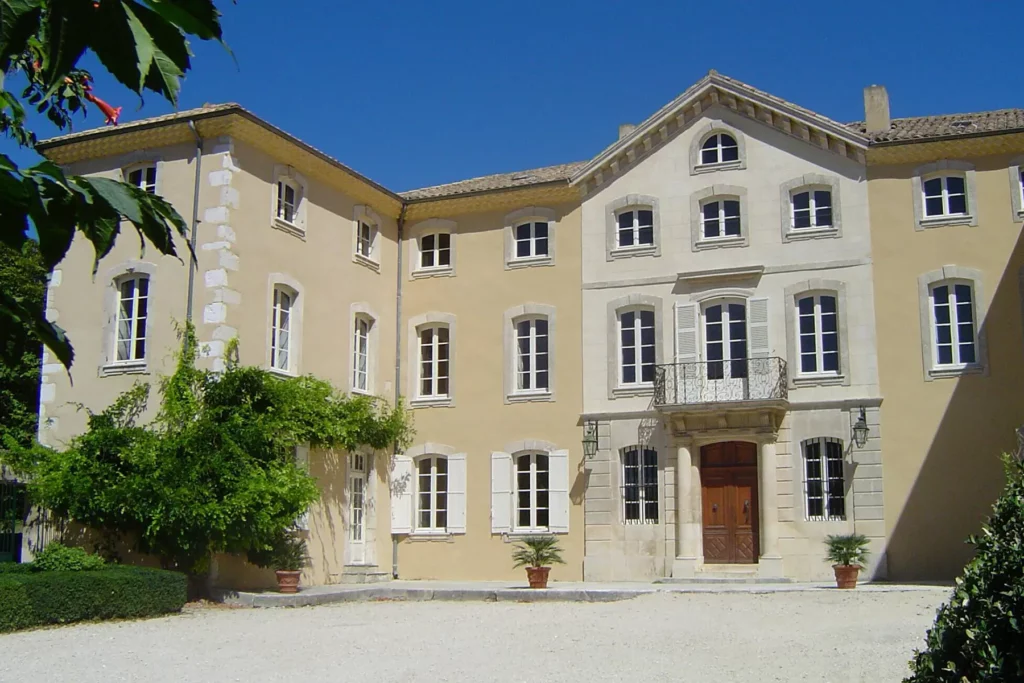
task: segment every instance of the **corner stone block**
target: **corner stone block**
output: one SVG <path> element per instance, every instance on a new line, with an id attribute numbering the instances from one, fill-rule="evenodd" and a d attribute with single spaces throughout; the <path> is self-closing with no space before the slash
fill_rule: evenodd
<path id="1" fill-rule="evenodd" d="M 226 270 L 222 269 L 217 269 L 204 272 L 204 283 L 206 288 L 226 287 L 228 284 L 228 278 Z"/>
<path id="2" fill-rule="evenodd" d="M 217 238 L 226 242 L 233 243 L 236 241 L 236 235 L 234 230 L 228 225 L 222 224 L 217 226 Z"/>
<path id="3" fill-rule="evenodd" d="M 239 260 L 238 256 L 226 250 L 222 250 L 218 252 L 218 265 L 227 270 L 237 271 L 239 267 Z"/>
<path id="4" fill-rule="evenodd" d="M 218 341 L 211 341 L 200 343 L 200 356 L 204 358 L 218 358 L 224 355 L 224 351 L 225 345 L 223 341 L 216 340 Z"/>
<path id="5" fill-rule="evenodd" d="M 238 332 L 236 328 L 225 325 L 221 325 L 216 328 L 213 333 L 213 339 L 223 341 L 230 341 L 238 336 Z"/>
<path id="6" fill-rule="evenodd" d="M 216 224 L 226 223 L 229 218 L 229 211 L 227 207 L 219 206 L 206 209 L 204 212 L 203 220 L 205 223 Z"/>
<path id="7" fill-rule="evenodd" d="M 205 324 L 218 324 L 226 322 L 227 314 L 227 305 L 223 303 L 212 303 L 204 307 L 203 319 Z"/>
<path id="8" fill-rule="evenodd" d="M 217 170 L 209 173 L 209 184 L 214 187 L 223 186 L 230 186 L 232 177 L 232 172 L 229 170 Z"/>
<path id="9" fill-rule="evenodd" d="M 40 390 L 40 403 L 50 403 L 55 399 L 56 385 L 52 383 L 42 383 Z"/>

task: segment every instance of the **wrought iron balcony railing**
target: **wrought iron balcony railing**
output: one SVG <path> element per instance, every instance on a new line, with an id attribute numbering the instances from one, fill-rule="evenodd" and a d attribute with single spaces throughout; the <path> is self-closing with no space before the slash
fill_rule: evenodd
<path id="1" fill-rule="evenodd" d="M 776 357 L 767 357 L 720 361 L 689 362 L 660 365 L 655 368 L 654 403 L 656 407 L 726 402 L 779 400 L 788 398 L 787 365 L 784 359 Z"/>

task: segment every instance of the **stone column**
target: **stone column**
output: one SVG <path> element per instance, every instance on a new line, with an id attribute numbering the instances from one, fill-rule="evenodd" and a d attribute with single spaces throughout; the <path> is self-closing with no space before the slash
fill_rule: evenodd
<path id="1" fill-rule="evenodd" d="M 675 492 L 676 490 L 676 557 L 673 563 L 672 577 L 677 578 L 692 578 L 699 563 L 700 519 L 700 484 L 699 459 L 695 461 L 690 441 L 680 442 L 677 449 Z"/>
<path id="2" fill-rule="evenodd" d="M 764 439 L 759 445 L 758 469 L 759 473 L 760 527 L 760 548 L 761 552 L 758 570 L 759 576 L 770 578 L 783 577 L 782 559 L 779 549 L 779 529 L 777 485 L 777 464 L 776 445 L 774 439 Z"/>

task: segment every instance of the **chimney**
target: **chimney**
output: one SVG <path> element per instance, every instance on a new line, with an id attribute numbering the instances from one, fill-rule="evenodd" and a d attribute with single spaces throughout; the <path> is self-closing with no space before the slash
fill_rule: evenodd
<path id="1" fill-rule="evenodd" d="M 891 123 L 889 101 L 888 95 L 885 87 L 880 85 L 872 85 L 864 88 L 864 100 L 866 131 L 872 133 L 889 132 Z"/>
<path id="2" fill-rule="evenodd" d="M 618 139 L 622 139 L 626 137 L 634 131 L 637 125 L 628 123 L 624 123 L 619 125 L 618 134 Z"/>

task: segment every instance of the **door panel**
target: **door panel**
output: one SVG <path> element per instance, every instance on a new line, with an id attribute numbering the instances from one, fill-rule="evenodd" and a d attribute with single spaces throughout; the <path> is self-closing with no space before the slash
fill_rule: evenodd
<path id="1" fill-rule="evenodd" d="M 730 491 L 733 495 L 734 525 L 733 529 L 734 547 L 733 562 L 755 563 L 759 555 L 758 540 L 758 522 L 757 477 L 756 468 L 745 467 L 734 469 L 732 478 Z"/>
<path id="2" fill-rule="evenodd" d="M 729 505 L 727 497 L 729 475 L 727 471 L 720 472 L 707 472 L 702 481 L 703 533 L 705 562 L 716 563 L 724 563 L 731 562 L 732 548 L 731 532 L 729 526 Z"/>
<path id="3" fill-rule="evenodd" d="M 759 556 L 759 528 L 756 453 L 756 445 L 744 442 L 724 442 L 706 446 L 701 449 L 702 505 L 702 518 L 705 563 L 756 563 Z"/>

